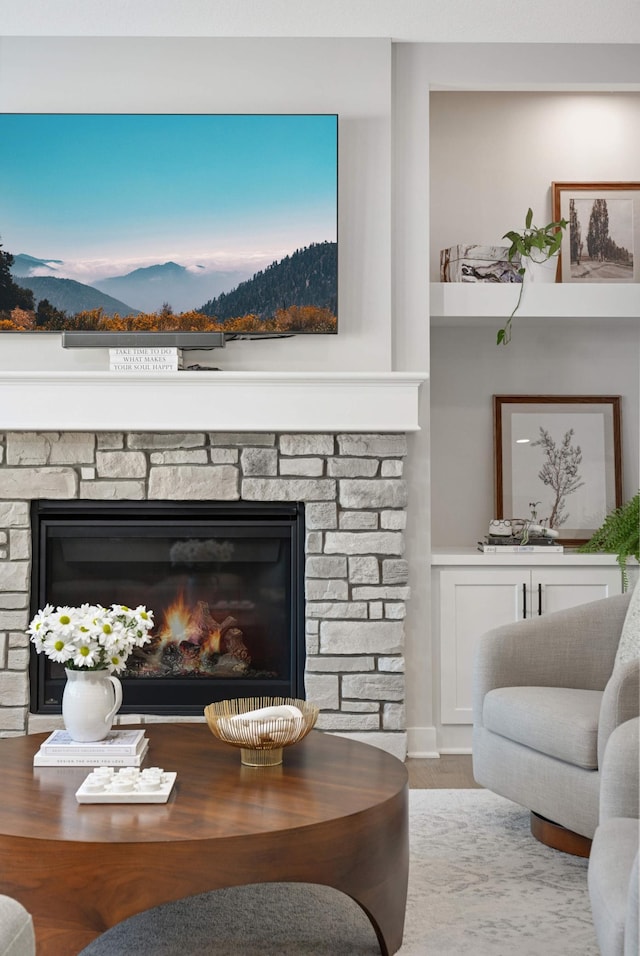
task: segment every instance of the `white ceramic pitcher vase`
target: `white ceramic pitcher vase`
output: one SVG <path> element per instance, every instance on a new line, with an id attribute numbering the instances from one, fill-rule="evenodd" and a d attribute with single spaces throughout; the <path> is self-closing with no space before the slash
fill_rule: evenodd
<path id="1" fill-rule="evenodd" d="M 122 687 L 119 679 L 105 670 L 73 670 L 65 668 L 67 680 L 63 693 L 62 712 L 65 727 L 74 740 L 82 742 L 103 740 L 110 731 L 116 714 L 122 704 Z"/>

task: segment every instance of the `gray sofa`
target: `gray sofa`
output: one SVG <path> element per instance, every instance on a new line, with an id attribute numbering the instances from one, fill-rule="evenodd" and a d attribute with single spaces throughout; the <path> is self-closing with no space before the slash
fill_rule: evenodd
<path id="1" fill-rule="evenodd" d="M 0 894 L 0 956 L 35 956 L 36 949 L 32 917 L 22 905 L 13 898 Z"/>
<path id="2" fill-rule="evenodd" d="M 478 783 L 531 810 L 537 816 L 590 840 L 598 824 L 600 772 L 606 744 L 614 727 L 640 714 L 640 660 L 614 666 L 618 645 L 631 595 L 627 593 L 502 627 L 484 634 L 477 645 L 473 673 L 473 772 Z"/>
<path id="3" fill-rule="evenodd" d="M 594 925 L 602 956 L 637 956 L 640 951 L 639 916 L 639 843 L 640 827 L 638 818 L 640 794 L 639 775 L 640 719 L 636 718 L 621 725 L 612 732 L 606 748 L 602 770 L 600 802 L 600 821 L 593 840 L 588 871 L 588 882 Z"/>

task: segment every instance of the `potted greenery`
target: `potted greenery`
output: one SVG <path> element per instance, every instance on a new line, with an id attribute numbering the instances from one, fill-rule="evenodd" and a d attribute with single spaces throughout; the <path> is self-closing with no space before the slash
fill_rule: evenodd
<path id="1" fill-rule="evenodd" d="M 587 542 L 578 549 L 580 552 L 587 553 L 601 552 L 617 554 L 617 560 L 622 572 L 623 584 L 625 591 L 628 586 L 628 577 L 626 565 L 629 556 L 633 556 L 640 562 L 640 490 L 630 501 L 607 515 L 602 525 Z"/>
<path id="2" fill-rule="evenodd" d="M 508 258 L 511 263 L 515 259 L 520 259 L 520 266 L 517 271 L 523 279 L 520 288 L 516 305 L 504 326 L 497 334 L 497 344 L 507 345 L 511 338 L 512 320 L 520 305 L 526 272 L 528 267 L 525 263 L 527 259 L 532 263 L 541 263 L 551 259 L 559 253 L 563 232 L 569 223 L 564 219 L 549 223 L 541 228 L 533 224 L 533 209 L 529 208 L 526 216 L 524 229 L 521 233 L 514 230 L 509 231 L 502 237 L 510 240 L 511 245 L 508 251 Z"/>

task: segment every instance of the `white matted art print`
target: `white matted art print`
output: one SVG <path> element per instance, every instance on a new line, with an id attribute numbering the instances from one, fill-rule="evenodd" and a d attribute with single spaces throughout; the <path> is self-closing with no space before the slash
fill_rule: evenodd
<path id="1" fill-rule="evenodd" d="M 535 512 L 537 521 L 559 532 L 561 543 L 579 544 L 589 539 L 609 512 L 621 504 L 620 396 L 494 396 L 495 484 L 496 518 L 528 518 Z"/>

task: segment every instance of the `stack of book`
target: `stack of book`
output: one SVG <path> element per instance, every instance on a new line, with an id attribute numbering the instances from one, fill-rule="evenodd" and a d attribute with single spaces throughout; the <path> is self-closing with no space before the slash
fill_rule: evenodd
<path id="1" fill-rule="evenodd" d="M 557 543 L 557 538 L 539 535 L 530 535 L 527 539 L 507 536 L 487 535 L 483 542 L 478 542 L 478 550 L 487 553 L 561 553 L 565 548 Z"/>
<path id="2" fill-rule="evenodd" d="M 67 730 L 56 730 L 47 737 L 34 757 L 33 766 L 128 766 L 139 767 L 147 752 L 149 743 L 143 730 L 135 729 L 110 730 L 106 738 L 99 741 L 81 742 L 73 740 Z"/>

